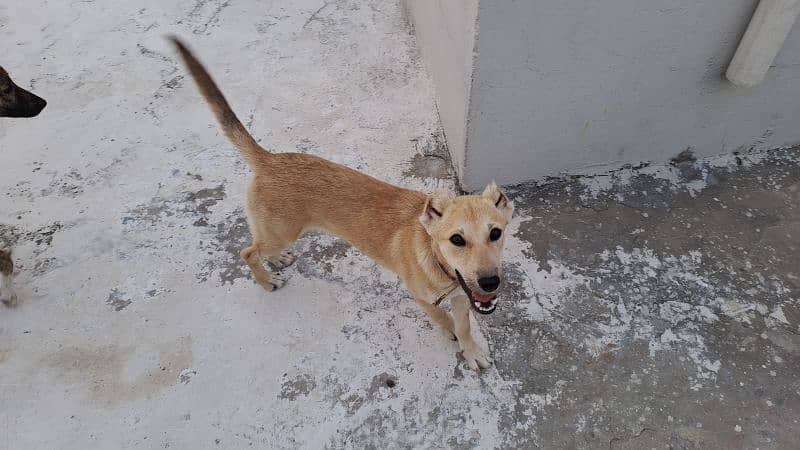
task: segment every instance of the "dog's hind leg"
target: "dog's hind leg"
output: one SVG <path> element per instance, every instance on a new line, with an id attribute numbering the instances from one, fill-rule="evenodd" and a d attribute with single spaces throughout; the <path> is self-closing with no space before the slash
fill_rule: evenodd
<path id="1" fill-rule="evenodd" d="M 260 197 L 258 193 L 260 188 L 255 180 L 248 188 L 246 200 L 246 214 L 249 228 L 253 236 L 253 242 L 251 246 L 242 250 L 239 254 L 252 270 L 256 282 L 270 292 L 283 286 L 286 280 L 284 276 L 276 271 L 267 270 L 262 263 L 262 258 L 266 259 L 274 269 L 279 270 L 291 265 L 295 260 L 294 256 L 287 250 L 303 231 L 301 224 L 290 216 L 279 216 L 264 206 L 270 202 Z"/>
<path id="2" fill-rule="evenodd" d="M 245 261 L 252 271 L 256 282 L 268 291 L 273 291 L 281 287 L 285 284 L 286 280 L 284 276 L 278 272 L 269 271 L 264 268 L 261 259 L 263 257 L 272 258 L 279 257 L 285 247 L 275 242 L 270 242 L 262 240 L 255 240 L 252 245 L 242 250 L 240 253 L 241 258 Z"/>
<path id="3" fill-rule="evenodd" d="M 289 266 L 295 262 L 296 258 L 289 250 L 284 250 L 277 256 L 268 257 L 267 259 L 270 264 L 274 267 L 279 270 Z"/>

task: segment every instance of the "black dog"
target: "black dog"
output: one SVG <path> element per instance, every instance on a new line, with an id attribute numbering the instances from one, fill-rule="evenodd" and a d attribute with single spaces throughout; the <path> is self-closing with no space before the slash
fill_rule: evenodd
<path id="1" fill-rule="evenodd" d="M 21 88 L 14 83 L 4 69 L 0 66 L 0 117 L 10 117 L 25 118 L 37 116 L 46 107 L 46 101 L 32 93 Z M 12 306 L 16 301 L 16 294 L 11 285 L 13 270 L 13 262 L 10 248 L 4 248 L 3 242 L 0 242 L 0 302 Z"/>
<path id="2" fill-rule="evenodd" d="M 0 117 L 10 117 L 23 118 L 34 117 L 40 113 L 46 105 L 46 101 L 32 93 L 21 88 L 14 83 L 6 71 L 0 66 Z"/>

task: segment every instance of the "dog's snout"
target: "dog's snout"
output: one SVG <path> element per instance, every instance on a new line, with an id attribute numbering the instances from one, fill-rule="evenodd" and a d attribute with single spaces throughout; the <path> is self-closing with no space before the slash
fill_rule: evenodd
<path id="1" fill-rule="evenodd" d="M 47 103 L 44 99 L 36 95 L 26 91 L 25 92 L 26 95 L 22 97 L 27 105 L 24 112 L 20 114 L 23 117 L 35 117 L 46 107 Z"/>
<path id="2" fill-rule="evenodd" d="M 500 283 L 500 278 L 497 276 L 493 276 L 489 277 L 485 277 L 478 279 L 478 283 L 483 290 L 487 292 L 491 292 L 495 291 L 498 287 Z"/>
<path id="3" fill-rule="evenodd" d="M 37 114 L 39 113 L 46 107 L 47 103 L 43 98 L 36 96 L 33 102 L 33 111 Z"/>

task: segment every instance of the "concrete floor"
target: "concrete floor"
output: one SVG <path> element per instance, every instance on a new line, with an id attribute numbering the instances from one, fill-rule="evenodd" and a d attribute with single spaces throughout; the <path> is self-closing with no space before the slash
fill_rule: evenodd
<path id="1" fill-rule="evenodd" d="M 702 161 L 686 158 L 671 165 L 620 171 L 608 176 L 557 182 L 543 186 L 523 185 L 511 190 L 521 213 L 517 238 L 527 243 L 524 260 L 509 267 L 512 281 L 505 291 L 512 304 L 486 321 L 501 378 L 516 381 L 514 404 L 500 422 L 508 431 L 501 442 L 508 447 L 581 448 L 776 448 L 797 448 L 800 437 L 800 148 Z"/>
<path id="2" fill-rule="evenodd" d="M 790 448 L 800 441 L 800 149 L 753 154 L 620 171 L 613 175 L 510 188 L 518 209 L 506 253 L 507 282 L 497 312 L 478 321 L 497 364 L 480 375 L 467 370 L 454 344 L 433 328 L 396 279 L 341 241 L 322 235 L 306 236 L 295 247 L 300 256 L 284 289 L 268 295 L 252 282 L 236 253 L 249 240 L 241 208 L 247 168 L 223 137 L 161 36 L 172 32 L 185 37 L 209 66 L 242 118 L 267 148 L 318 154 L 398 184 L 424 190 L 452 187 L 431 91 L 401 9 L 395 2 L 226 0 L 61 2 L 34 0 L 0 5 L 0 37 L 13 44 L 2 63 L 20 83 L 48 99 L 50 105 L 38 119 L 0 121 L 0 238 L 15 244 L 20 306 L 0 310 L 0 449 L 171 448 L 386 448 L 409 447 L 495 448 Z"/>

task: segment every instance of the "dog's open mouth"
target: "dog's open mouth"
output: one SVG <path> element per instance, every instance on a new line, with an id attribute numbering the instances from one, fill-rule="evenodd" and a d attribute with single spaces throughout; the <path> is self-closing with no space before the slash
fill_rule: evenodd
<path id="1" fill-rule="evenodd" d="M 495 293 L 485 294 L 480 294 L 473 292 L 470 299 L 472 307 L 478 312 L 482 314 L 488 314 L 492 313 L 495 309 L 497 304 L 497 296 Z"/>
<path id="2" fill-rule="evenodd" d="M 491 314 L 496 309 L 497 303 L 497 294 L 495 293 L 482 294 L 474 292 L 468 288 L 460 273 L 456 270 L 455 272 L 459 283 L 469 299 L 472 307 L 475 311 L 481 314 Z"/>

